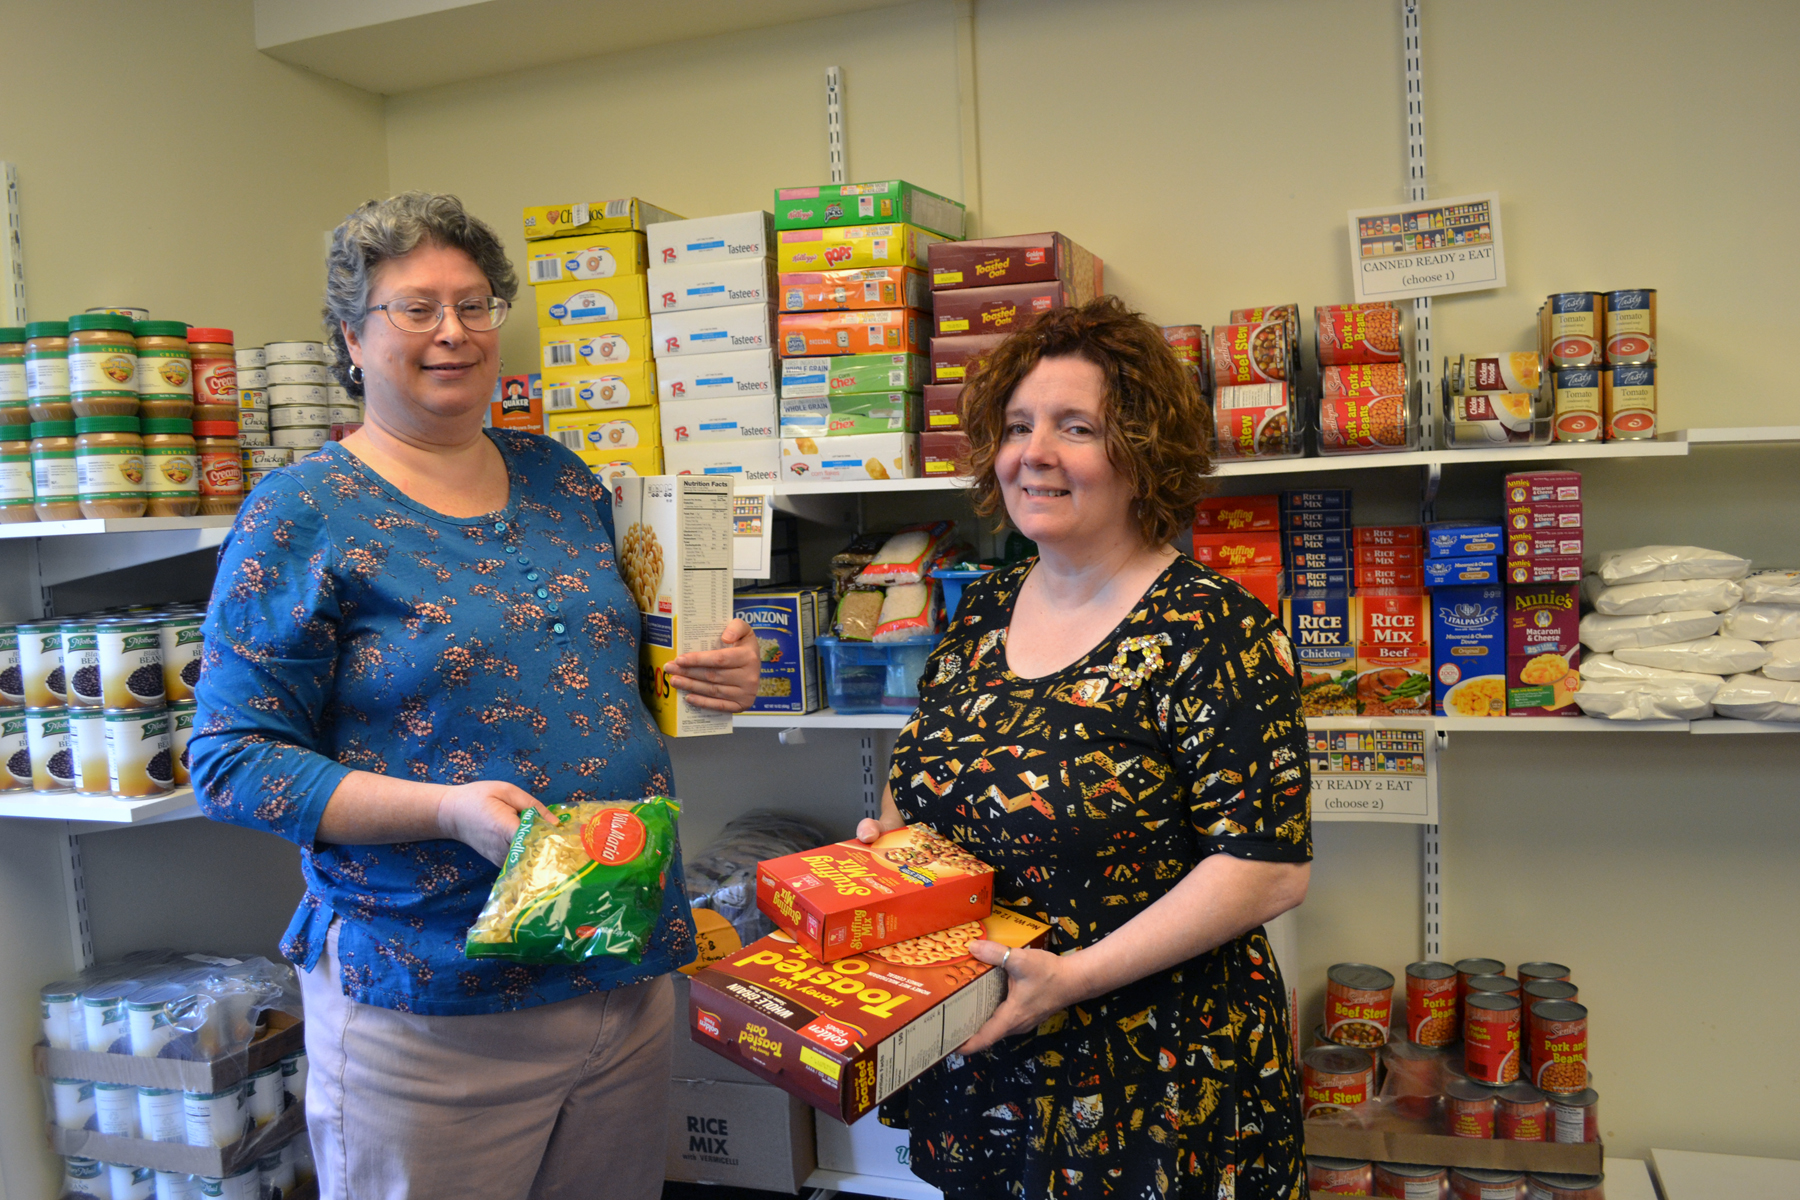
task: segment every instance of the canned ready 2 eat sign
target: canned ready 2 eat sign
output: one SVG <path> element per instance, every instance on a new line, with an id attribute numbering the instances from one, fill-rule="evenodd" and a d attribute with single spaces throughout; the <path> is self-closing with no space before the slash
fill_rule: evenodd
<path id="1" fill-rule="evenodd" d="M 1348 220 L 1351 269 L 1357 302 L 1405 299 L 1504 287 L 1506 282 L 1498 193 L 1491 192 L 1407 205 L 1349 211 Z"/>
<path id="2" fill-rule="evenodd" d="M 1330 718 L 1310 718 L 1307 733 L 1312 785 L 1311 808 L 1313 821 L 1351 820 L 1430 824 L 1438 821 L 1436 740 L 1429 723 L 1399 719 L 1357 729 L 1352 722 L 1335 722 Z"/>

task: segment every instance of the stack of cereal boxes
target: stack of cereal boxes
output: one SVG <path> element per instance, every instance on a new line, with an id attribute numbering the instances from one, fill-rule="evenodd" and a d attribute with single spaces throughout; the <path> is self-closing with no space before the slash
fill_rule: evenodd
<path id="1" fill-rule="evenodd" d="M 1579 687 L 1579 586 L 1584 545 L 1581 476 L 1575 471 L 1509 473 L 1504 480 L 1504 512 L 1507 658 L 1506 691 L 1508 716 L 1579 716 L 1573 695 Z"/>
<path id="2" fill-rule="evenodd" d="M 1058 232 L 932 244 L 928 254 L 932 287 L 931 382 L 925 397 L 926 432 L 921 440 L 921 458 L 925 475 L 955 474 L 968 445 L 961 423 L 960 394 L 971 363 L 1047 311 L 1088 303 L 1104 292 L 1103 261 Z"/>
<path id="3" fill-rule="evenodd" d="M 649 231 L 649 293 L 662 413 L 662 441 L 666 469 L 672 474 L 729 474 L 742 483 L 773 484 L 779 471 L 773 314 L 775 296 L 772 223 L 767 211 L 751 211 L 661 224 Z"/>
<path id="4" fill-rule="evenodd" d="M 493 410 L 495 425 L 543 431 L 577 453 L 596 473 L 610 479 L 623 475 L 656 475 L 662 472 L 646 276 L 646 230 L 679 217 L 635 198 L 612 201 L 526 208 L 524 218 L 529 283 L 533 285 L 539 333 L 540 372 L 505 376 Z"/>
<path id="5" fill-rule="evenodd" d="M 923 274 L 933 244 L 963 236 L 963 206 L 901 180 L 778 189 L 775 195 L 779 266 L 779 340 L 782 357 L 781 450 L 783 480 L 791 482 L 903 478 L 918 476 L 923 355 L 930 336 L 930 294 Z"/>

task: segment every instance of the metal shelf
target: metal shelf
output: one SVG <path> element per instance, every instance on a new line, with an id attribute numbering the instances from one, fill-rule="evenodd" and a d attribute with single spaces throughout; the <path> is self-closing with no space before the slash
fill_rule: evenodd
<path id="1" fill-rule="evenodd" d="M 890 1200 L 942 1200 L 943 1193 L 916 1177 L 909 1179 L 886 1176 L 865 1175 L 818 1168 L 805 1180 L 805 1187 L 820 1189 L 825 1197 L 843 1193 L 886 1198 Z"/>
<path id="2" fill-rule="evenodd" d="M 1368 728 L 1400 722 L 1423 723 L 1438 733 L 1456 732 L 1534 734 L 1539 733 L 1676 733 L 1735 734 L 1800 733 L 1800 723 L 1744 721 L 1721 718 L 1693 721 L 1626 721 L 1587 717 L 1365 717 L 1346 716 L 1309 719 L 1308 728 L 1325 729 Z M 809 714 L 752 713 L 734 716 L 734 727 L 742 729 L 768 729 L 825 728 L 873 730 L 900 730 L 911 720 L 911 713 L 840 714 L 828 708 Z"/>
<path id="3" fill-rule="evenodd" d="M 0 792 L 0 817 L 59 820 L 90 824 L 97 829 L 148 824 L 200 816 L 192 787 L 182 787 L 158 796 L 135 799 L 81 795 L 71 792 Z"/>
<path id="4" fill-rule="evenodd" d="M 879 729 L 899 730 L 911 720 L 911 713 L 889 713 L 843 714 L 828 708 L 806 714 L 758 713 L 744 713 L 733 715 L 734 728 L 759 728 L 782 729 L 798 728 Z"/>
<path id="5" fill-rule="evenodd" d="M 83 519 L 57 522 L 30 522 L 0 525 L 0 539 L 63 537 L 83 535 L 159 532 L 179 530 L 228 529 L 235 520 L 235 515 L 216 516 Z"/>

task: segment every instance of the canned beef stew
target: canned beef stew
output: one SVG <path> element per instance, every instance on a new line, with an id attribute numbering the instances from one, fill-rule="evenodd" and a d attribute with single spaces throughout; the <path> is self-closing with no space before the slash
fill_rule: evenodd
<path id="1" fill-rule="evenodd" d="M 1374 1096 L 1374 1060 L 1368 1051 L 1353 1047 L 1321 1045 L 1306 1051 L 1302 1056 L 1303 1092 L 1303 1116 L 1348 1110 L 1369 1101 Z"/>
<path id="2" fill-rule="evenodd" d="M 1309 1156 L 1307 1162 L 1308 1188 L 1309 1192 L 1354 1196 L 1371 1196 L 1373 1187 L 1373 1166 L 1372 1162 Z"/>
<path id="3" fill-rule="evenodd" d="M 1343 1045 L 1377 1047 L 1387 1043 L 1390 1024 L 1394 978 L 1388 971 L 1372 964 L 1342 963 L 1329 967 L 1326 998 L 1326 1033 L 1331 1040 Z"/>
<path id="4" fill-rule="evenodd" d="M 1448 1045 L 1458 1038 L 1457 1013 L 1458 973 L 1454 965 L 1428 961 L 1410 964 L 1406 970 L 1408 1035 L 1410 1041 L 1421 1046 L 1440 1047 Z"/>

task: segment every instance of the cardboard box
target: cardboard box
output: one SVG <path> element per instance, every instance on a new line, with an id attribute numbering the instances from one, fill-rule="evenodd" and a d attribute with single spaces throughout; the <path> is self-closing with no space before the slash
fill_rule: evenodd
<path id="1" fill-rule="evenodd" d="M 1353 572 L 1346 570 L 1290 570 L 1288 574 L 1293 587 L 1298 590 L 1349 590 L 1354 584 Z"/>
<path id="2" fill-rule="evenodd" d="M 1042 314 L 1071 305 L 1070 293 L 1061 282 L 1052 282 L 965 289 L 936 293 L 933 302 L 934 334 L 939 337 L 1013 333 L 1028 326 Z"/>
<path id="3" fill-rule="evenodd" d="M 776 295 L 775 276 L 771 261 L 764 257 L 650 267 L 648 275 L 649 310 L 653 312 L 687 311 L 736 305 L 772 303 Z"/>
<path id="4" fill-rule="evenodd" d="M 1499 523 L 1468 521 L 1435 522 L 1426 527 L 1426 543 L 1430 558 L 1456 558 L 1495 555 L 1504 553 L 1504 534 Z"/>
<path id="5" fill-rule="evenodd" d="M 787 312 L 901 308 L 911 308 L 929 311 L 932 305 L 931 294 L 924 271 L 903 267 L 876 267 L 854 270 L 786 273 L 779 276 L 779 307 Z"/>
<path id="6" fill-rule="evenodd" d="M 738 592 L 734 598 L 734 615 L 749 624 L 758 642 L 763 667 L 752 712 L 810 713 L 824 707 L 816 643 L 816 599 L 811 589 L 760 589 Z"/>
<path id="7" fill-rule="evenodd" d="M 1292 644 L 1297 647 L 1316 646 L 1350 646 L 1354 640 L 1358 613 L 1356 597 L 1344 591 L 1328 591 L 1320 589 L 1297 590 L 1282 602 L 1283 625 Z"/>
<path id="8" fill-rule="evenodd" d="M 651 227 L 646 232 L 650 262 L 661 266 L 764 259 L 772 256 L 774 241 L 770 213 L 758 211 L 665 222 Z"/>
<path id="9" fill-rule="evenodd" d="M 785 229 L 777 233 L 777 259 L 781 273 L 893 266 L 924 269 L 929 246 L 945 240 L 942 236 L 908 224 L 892 223 L 830 228 Z"/>
<path id="10" fill-rule="evenodd" d="M 1433 702 L 1431 646 L 1422 641 L 1415 643 L 1358 644 L 1356 648 L 1357 710 L 1359 715 L 1400 716 L 1425 716 L 1431 714 Z"/>
<path id="11" fill-rule="evenodd" d="M 1409 525 L 1405 526 L 1358 526 L 1353 529 L 1353 539 L 1355 547 L 1402 546 L 1424 547 L 1424 526 Z"/>
<path id="12" fill-rule="evenodd" d="M 149 1168 L 160 1171 L 216 1177 L 230 1175 L 279 1148 L 296 1135 L 304 1135 L 306 1125 L 303 1105 L 293 1104 L 290 1098 L 284 1111 L 271 1122 L 251 1130 L 246 1136 L 224 1148 L 208 1147 L 107 1135 L 88 1129 L 68 1129 L 52 1124 L 46 1126 L 47 1140 L 53 1152 L 62 1156 L 93 1158 L 105 1163 Z"/>
<path id="13" fill-rule="evenodd" d="M 250 1044 L 243 1056 L 204 1060 L 153 1058 L 114 1053 L 57 1049 L 41 1044 L 32 1047 L 34 1073 L 52 1079 L 72 1079 L 198 1092 L 215 1093 L 304 1048 L 304 1022 L 278 1010 L 269 1012 L 266 1032 Z"/>
<path id="14" fill-rule="evenodd" d="M 636 365 L 651 361 L 651 321 L 633 320 L 608 324 L 566 328 L 539 329 L 540 363 L 546 380 L 558 379 L 557 372 L 589 373 L 615 371 L 628 364 Z"/>
<path id="15" fill-rule="evenodd" d="M 1288 490 L 1279 494 L 1282 510 L 1334 511 L 1339 510 L 1348 511 L 1352 505 L 1352 493 L 1350 489 L 1314 489 L 1310 490 Z"/>
<path id="16" fill-rule="evenodd" d="M 1002 335 L 970 335 L 972 336 L 932 337 L 930 345 L 931 381 L 938 384 L 964 383 L 973 364 L 999 346 L 1006 338 Z"/>
<path id="17" fill-rule="evenodd" d="M 551 414 L 545 417 L 545 434 L 578 454 L 592 454 L 602 456 L 599 460 L 583 459 L 590 462 L 608 460 L 622 453 L 659 447 L 661 441 L 657 407 L 648 406 L 638 408 Z"/>
<path id="18" fill-rule="evenodd" d="M 1579 686 L 1579 582 L 1505 586 L 1505 608 L 1508 716 L 1580 716 L 1573 697 Z"/>
<path id="19" fill-rule="evenodd" d="M 630 231 L 644 232 L 654 224 L 682 219 L 679 215 L 633 198 L 544 206 L 527 206 L 523 212 L 524 238 L 529 241 L 570 236 Z"/>
<path id="20" fill-rule="evenodd" d="M 904 433 L 886 433 L 816 439 L 805 437 L 781 439 L 781 477 L 784 482 L 804 482 L 914 478 L 919 475 L 917 435 Z"/>
<path id="21" fill-rule="evenodd" d="M 669 1116 L 664 1179 L 784 1193 L 797 1193 L 816 1168 L 814 1112 L 804 1101 L 759 1081 L 750 1084 L 706 1079 L 670 1079 Z"/>
<path id="22" fill-rule="evenodd" d="M 541 433 L 543 429 L 543 397 L 541 376 L 536 373 L 525 375 L 511 375 L 502 377 L 497 384 L 498 397 L 490 404 L 490 425 L 494 427 Z"/>
<path id="23" fill-rule="evenodd" d="M 846 393 L 820 398 L 783 398 L 780 402 L 780 434 L 784 437 L 835 437 L 884 432 L 920 432 L 920 395 L 914 392 L 885 392 L 881 393 Z"/>
<path id="24" fill-rule="evenodd" d="M 1344 572 L 1352 569 L 1351 552 L 1346 550 L 1297 550 L 1289 546 L 1284 546 L 1284 565 L 1291 571 L 1315 571 Z"/>
<path id="25" fill-rule="evenodd" d="M 1504 589 L 1496 583 L 1483 586 L 1438 588 L 1431 595 L 1433 664 L 1434 714 L 1441 716 L 1504 716 L 1506 711 L 1506 663 L 1503 615 Z"/>
<path id="26" fill-rule="evenodd" d="M 1353 716 L 1357 714 L 1355 645 L 1347 642 L 1323 642 L 1311 645 L 1295 647 L 1296 662 L 1300 674 L 1303 710 L 1306 716 Z"/>
<path id="27" fill-rule="evenodd" d="M 1583 560 L 1578 556 L 1548 556 L 1537 558 L 1516 560 L 1508 559 L 1505 565 L 1505 582 L 1515 584 L 1560 583 L 1579 583 L 1583 573 Z"/>
<path id="28" fill-rule="evenodd" d="M 778 438 L 758 439 L 746 438 L 728 442 L 672 443 L 665 445 L 664 466 L 669 475 L 716 475 L 733 477 L 740 483 L 774 483 L 780 478 L 781 458 L 781 442 Z"/>
<path id="29" fill-rule="evenodd" d="M 1199 562 L 1223 573 L 1263 569 L 1281 569 L 1283 565 L 1281 535 L 1271 532 L 1251 532 L 1237 533 L 1196 531 L 1193 537 L 1193 557 Z"/>
<path id="30" fill-rule="evenodd" d="M 1275 532 L 1280 530 L 1279 504 L 1276 495 L 1262 495 L 1206 497 L 1197 504 L 1194 524 L 1195 533 L 1220 533 Z"/>
<path id="31" fill-rule="evenodd" d="M 1286 551 L 1290 557 L 1300 553 L 1340 551 L 1353 554 L 1349 530 L 1327 530 L 1288 532 L 1284 534 Z"/>
<path id="32" fill-rule="evenodd" d="M 721 635 L 732 613 L 733 491 L 732 477 L 662 476 L 619 479 L 615 485 L 615 528 L 618 532 L 620 569 L 638 605 L 641 617 L 639 685 L 646 705 L 663 733 L 676 737 L 731 733 L 731 715 L 690 705 L 668 681 L 665 665 L 680 653 L 721 648 Z"/>
<path id="33" fill-rule="evenodd" d="M 775 192 L 775 229 L 780 230 L 862 225 L 874 222 L 906 222 L 950 239 L 962 238 L 965 228 L 964 205 L 901 180 L 887 180 L 852 184 L 835 184 L 782 188 Z"/>
<path id="34" fill-rule="evenodd" d="M 785 358 L 780 362 L 782 398 L 815 398 L 847 393 L 918 391 L 926 385 L 928 365 L 924 356 L 916 354 L 869 354 L 840 356 Z"/>
<path id="35" fill-rule="evenodd" d="M 1508 561 L 1550 558 L 1580 558 L 1583 553 L 1583 533 L 1579 530 L 1534 530 L 1507 534 L 1505 554 Z"/>
<path id="36" fill-rule="evenodd" d="M 1506 528 L 1509 533 L 1546 530 L 1578 530 L 1583 527 L 1582 506 L 1581 501 L 1510 505 L 1506 511 Z"/>
<path id="37" fill-rule="evenodd" d="M 920 453 L 921 469 L 924 476 L 952 476 L 961 473 L 968 456 L 970 447 L 968 434 L 961 431 L 937 431 L 923 433 L 920 437 Z"/>
<path id="38" fill-rule="evenodd" d="M 608 453 L 601 451 L 580 450 L 576 452 L 593 474 L 613 490 L 615 511 L 619 502 L 617 484 L 622 479 L 656 476 L 664 473 L 663 459 L 660 448 L 651 447 L 631 451 Z"/>
<path id="39" fill-rule="evenodd" d="M 1547 503 L 1579 503 L 1582 498 L 1580 473 L 1572 471 L 1513 472 L 1504 478 L 1504 501 L 1508 506 Z"/>
<path id="40" fill-rule="evenodd" d="M 1595 1175 L 1602 1174 L 1604 1151 L 1602 1143 L 1568 1144 L 1454 1137 L 1418 1131 L 1426 1126 L 1396 1118 L 1379 1118 L 1381 1128 L 1356 1128 L 1324 1121 L 1307 1122 L 1304 1130 L 1308 1155 L 1370 1161 L 1403 1162 L 1497 1170 Z"/>
<path id="41" fill-rule="evenodd" d="M 1430 613 L 1428 597 L 1420 590 L 1386 589 L 1372 589 L 1358 593 L 1356 643 L 1367 646 L 1402 644 L 1422 645 L 1429 643 Z"/>
<path id="42" fill-rule="evenodd" d="M 875 1112 L 847 1125 L 839 1122 L 824 1122 L 817 1125 L 817 1162 L 820 1169 L 855 1175 L 904 1180 L 917 1186 L 920 1182 L 910 1168 L 910 1131 L 883 1125 Z"/>
<path id="43" fill-rule="evenodd" d="M 1354 562 L 1357 567 L 1388 568 L 1418 568 L 1425 562 L 1424 548 L 1417 545 L 1402 546 L 1357 546 L 1354 551 Z"/>
<path id="44" fill-rule="evenodd" d="M 548 239 L 529 244 L 526 253 L 528 283 L 535 285 L 605 279 L 644 274 L 648 264 L 644 233 L 626 231 Z"/>
<path id="45" fill-rule="evenodd" d="M 1347 510 L 1325 510 L 1285 509 L 1281 512 L 1283 530 L 1294 532 L 1336 530 L 1348 530 L 1351 526 L 1351 513 Z"/>
<path id="46" fill-rule="evenodd" d="M 886 353 L 916 354 L 925 349 L 930 316 L 914 309 L 884 309 L 819 312 L 783 313 L 778 316 L 779 344 L 783 357 L 797 357 Z"/>
<path id="47" fill-rule="evenodd" d="M 1402 567 L 1365 566 L 1358 562 L 1353 573 L 1353 586 L 1360 591 L 1368 589 L 1422 589 L 1425 581 L 1424 569 L 1418 565 Z"/>
<path id="48" fill-rule="evenodd" d="M 542 285 L 534 288 L 538 324 L 540 329 L 644 319 L 649 313 L 645 278 L 639 274 L 603 280 L 586 280 Z"/>
<path id="49" fill-rule="evenodd" d="M 1498 584 L 1503 580 L 1499 560 L 1493 556 L 1425 560 L 1424 565 L 1424 586 L 1428 588 L 1465 587 L 1475 585 Z"/>
<path id="50" fill-rule="evenodd" d="M 963 427 L 961 408 L 962 384 L 928 384 L 923 390 L 923 430 L 928 431 L 942 431 L 957 430 Z"/>
<path id="51" fill-rule="evenodd" d="M 560 369 L 552 374 L 561 377 L 549 381 L 543 386 L 542 405 L 545 415 L 647 406 L 656 403 L 656 372 L 652 361 L 645 360 L 610 371 L 585 371 L 574 368 Z"/>
<path id="52" fill-rule="evenodd" d="M 776 394 L 776 357 L 771 349 L 677 356 L 659 363 L 657 374 L 659 399 L 665 403 L 705 399 L 724 399 L 748 396 L 772 396 Z"/>
<path id="53" fill-rule="evenodd" d="M 1280 614 L 1282 597 L 1287 591 L 1287 573 L 1281 570 L 1259 569 L 1220 572 L 1235 581 L 1253 596 L 1264 603 L 1272 615 Z"/>
<path id="54" fill-rule="evenodd" d="M 1105 291 L 1102 261 L 1060 233 L 1049 232 L 937 244 L 928 254 L 933 290 L 946 291 L 1005 285 L 1059 282 L 1067 288 L 1070 304 L 1087 304 Z"/>
<path id="55" fill-rule="evenodd" d="M 773 345 L 772 307 L 761 303 L 652 314 L 652 345 L 657 359 L 692 354 L 709 354 L 731 351 L 772 349 Z"/>
<path id="56" fill-rule="evenodd" d="M 689 1012 L 691 1037 L 844 1123 L 853 1122 L 948 1054 L 981 1027 L 1003 999 L 1005 974 L 965 955 L 929 965 L 903 966 L 872 956 L 854 956 L 825 965 L 779 933 L 758 940 L 740 954 L 711 965 L 692 979 Z M 1013 947 L 1043 946 L 1049 926 L 998 908 L 980 922 L 979 936 Z"/>
<path id="57" fill-rule="evenodd" d="M 777 437 L 776 399 L 771 395 L 712 400 L 685 400 L 660 406 L 662 441 L 667 444 L 719 442 L 730 442 L 745 438 L 767 439 Z"/>

